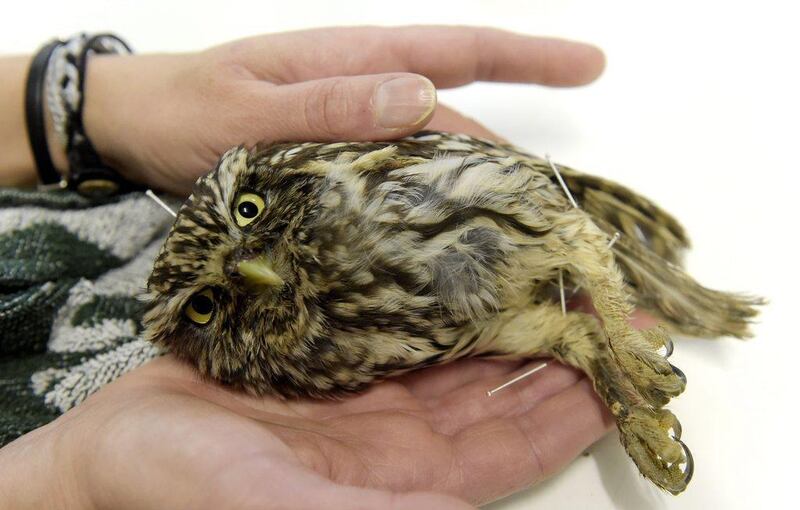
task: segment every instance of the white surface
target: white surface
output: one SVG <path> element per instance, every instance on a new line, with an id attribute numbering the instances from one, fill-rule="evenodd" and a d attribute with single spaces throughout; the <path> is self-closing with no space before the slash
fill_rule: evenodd
<path id="1" fill-rule="evenodd" d="M 603 441 L 554 479 L 492 506 L 496 510 L 532 508 L 789 508 L 799 452 L 794 434 L 798 383 L 795 365 L 800 350 L 794 318 L 798 317 L 796 243 L 798 214 L 796 210 L 798 128 L 798 16 L 789 1 L 732 2 L 694 1 L 650 2 L 545 1 L 471 2 L 314 2 L 295 0 L 284 2 L 180 2 L 154 1 L 116 2 L 75 0 L 67 2 L 14 2 L 4 6 L 0 29 L 0 53 L 31 51 L 51 35 L 101 29 L 114 30 L 129 39 L 139 51 L 196 49 L 249 34 L 325 25 L 433 23 L 485 24 L 535 34 L 556 35 L 595 42 L 606 50 L 609 61 L 605 75 L 596 85 L 576 90 L 549 90 L 536 87 L 482 84 L 440 94 L 442 99 L 479 119 L 510 140 L 562 162 L 621 181 L 655 199 L 683 221 L 694 239 L 695 248 L 688 258 L 689 268 L 702 282 L 719 288 L 757 292 L 771 299 L 752 341 L 678 341 L 674 358 L 689 377 L 688 391 L 670 406 L 684 422 L 684 438 L 696 457 L 696 476 L 686 493 L 676 498 L 658 492 L 640 479 L 613 436 Z"/>

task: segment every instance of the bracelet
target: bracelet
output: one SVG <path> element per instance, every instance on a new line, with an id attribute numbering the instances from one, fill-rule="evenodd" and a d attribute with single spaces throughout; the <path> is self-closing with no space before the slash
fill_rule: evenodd
<path id="1" fill-rule="evenodd" d="M 39 178 L 42 184 L 48 185 L 60 182 L 62 178 L 55 168 L 51 158 L 47 141 L 44 116 L 43 87 L 45 80 L 45 75 L 49 67 L 51 57 L 56 49 L 63 45 L 62 41 L 54 40 L 41 48 L 33 59 L 27 77 L 25 99 L 25 113 L 28 138 Z"/>
<path id="2" fill-rule="evenodd" d="M 83 117 L 83 111 L 85 100 L 85 78 L 89 57 L 94 54 L 114 54 L 131 53 L 130 47 L 120 38 L 111 34 L 100 34 L 91 36 L 80 34 L 71 38 L 55 50 L 46 76 L 47 100 L 53 122 L 54 129 L 63 148 L 66 152 L 69 165 L 69 172 L 66 181 L 67 187 L 87 196 L 107 196 L 118 192 L 136 189 L 134 185 L 124 180 L 114 169 L 103 163 L 99 155 L 85 132 Z"/>

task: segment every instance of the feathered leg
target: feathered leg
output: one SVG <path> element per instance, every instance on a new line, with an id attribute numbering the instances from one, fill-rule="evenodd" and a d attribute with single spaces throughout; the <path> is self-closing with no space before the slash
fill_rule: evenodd
<path id="1" fill-rule="evenodd" d="M 612 251 L 608 247 L 608 236 L 594 224 L 586 214 L 579 210 L 573 210 L 554 217 L 554 232 L 559 236 L 560 244 L 556 249 L 558 259 L 563 261 L 562 269 L 566 271 L 587 290 L 610 343 L 613 353 L 639 388 L 648 388 L 653 381 L 658 381 L 658 390 L 645 391 L 645 396 L 655 405 L 662 406 L 673 396 L 683 391 L 685 384 L 684 375 L 664 359 L 653 346 L 665 346 L 671 343 L 666 331 L 660 328 L 639 332 L 629 324 L 633 308 L 622 274 L 615 262 Z"/>
<path id="2" fill-rule="evenodd" d="M 584 211 L 573 209 L 553 213 L 550 219 L 552 227 L 550 235 L 538 251 L 534 252 L 526 265 L 561 269 L 582 285 L 591 297 L 599 318 L 575 312 L 563 316 L 560 307 L 552 303 L 531 304 L 521 309 L 504 311 L 480 331 L 475 350 L 521 356 L 550 355 L 585 372 L 592 378 L 595 388 L 615 416 L 623 445 L 643 474 L 659 486 L 675 494 L 684 490 L 692 472 L 690 453 L 680 441 L 680 425 L 672 413 L 662 408 L 671 398 L 680 394 L 685 387 L 685 377 L 657 351 L 671 342 L 663 328 L 637 331 L 628 323 L 633 308 L 620 270 L 608 245 L 609 236 L 596 226 Z M 686 470 L 679 469 L 682 462 L 687 464 Z"/>
<path id="3" fill-rule="evenodd" d="M 636 366 L 626 365 L 617 358 L 602 327 L 594 317 L 578 312 L 570 312 L 564 317 L 559 306 L 551 304 L 538 304 L 519 310 L 506 310 L 494 320 L 480 328 L 475 346 L 477 352 L 491 352 L 494 356 L 549 355 L 568 365 L 578 368 L 590 377 L 597 392 L 615 416 L 622 443 L 642 474 L 660 487 L 672 493 L 683 492 L 692 475 L 693 463 L 690 452 L 680 440 L 681 430 L 679 422 L 671 412 L 652 402 L 649 396 L 655 392 L 661 394 L 678 394 L 683 384 L 678 378 L 645 379 Z M 632 353 L 646 358 L 655 353 L 657 345 L 648 343 Z M 465 331 L 464 335 L 474 335 L 476 331 Z M 685 462 L 685 469 L 679 468 Z"/>

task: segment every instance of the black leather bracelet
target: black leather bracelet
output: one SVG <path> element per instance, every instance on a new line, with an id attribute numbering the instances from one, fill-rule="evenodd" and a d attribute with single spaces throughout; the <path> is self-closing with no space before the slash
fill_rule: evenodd
<path id="1" fill-rule="evenodd" d="M 62 181 L 61 176 L 55 168 L 50 155 L 46 134 L 45 113 L 43 94 L 44 82 L 49 60 L 54 50 L 64 43 L 59 40 L 55 40 L 42 47 L 33 59 L 27 76 L 25 100 L 25 113 L 28 138 L 40 180 L 42 184 L 53 184 Z"/>
<path id="2" fill-rule="evenodd" d="M 110 38 L 115 40 L 119 43 L 129 52 L 131 51 L 127 44 L 118 37 L 112 34 L 97 34 L 87 40 L 76 62 L 78 74 L 79 101 L 76 110 L 70 112 L 67 125 L 67 135 L 68 139 L 67 154 L 70 165 L 69 180 L 69 187 L 87 196 L 103 196 L 138 189 L 136 185 L 125 180 L 112 168 L 104 163 L 86 134 L 84 125 L 83 112 L 85 101 L 85 86 L 87 65 L 90 51 L 97 53 L 108 53 L 100 44 L 100 40 Z"/>

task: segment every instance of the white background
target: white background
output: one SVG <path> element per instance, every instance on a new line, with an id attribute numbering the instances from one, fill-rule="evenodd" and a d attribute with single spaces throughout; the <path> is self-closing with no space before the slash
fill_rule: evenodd
<path id="1" fill-rule="evenodd" d="M 656 491 L 638 476 L 614 437 L 607 437 L 555 478 L 492 506 L 496 509 L 551 508 L 783 508 L 791 506 L 798 458 L 796 419 L 799 303 L 796 297 L 797 173 L 800 32 L 791 1 L 673 1 L 669 2 L 569 1 L 397 2 L 227 1 L 223 2 L 110 1 L 5 2 L 0 26 L 0 53 L 31 52 L 49 37 L 85 30 L 113 30 L 128 39 L 138 51 L 191 50 L 251 34 L 328 25 L 434 23 L 490 25 L 532 34 L 554 35 L 594 42 L 607 50 L 608 68 L 597 84 L 576 90 L 548 90 L 541 87 L 479 84 L 439 95 L 442 100 L 477 118 L 508 139 L 539 153 L 550 152 L 557 161 L 621 181 L 655 199 L 684 222 L 695 242 L 687 261 L 692 273 L 711 287 L 756 292 L 771 299 L 752 340 L 678 341 L 673 360 L 689 375 L 688 391 L 670 406 L 683 422 L 684 438 L 696 457 L 696 473 L 690 488 L 677 498 Z"/>

